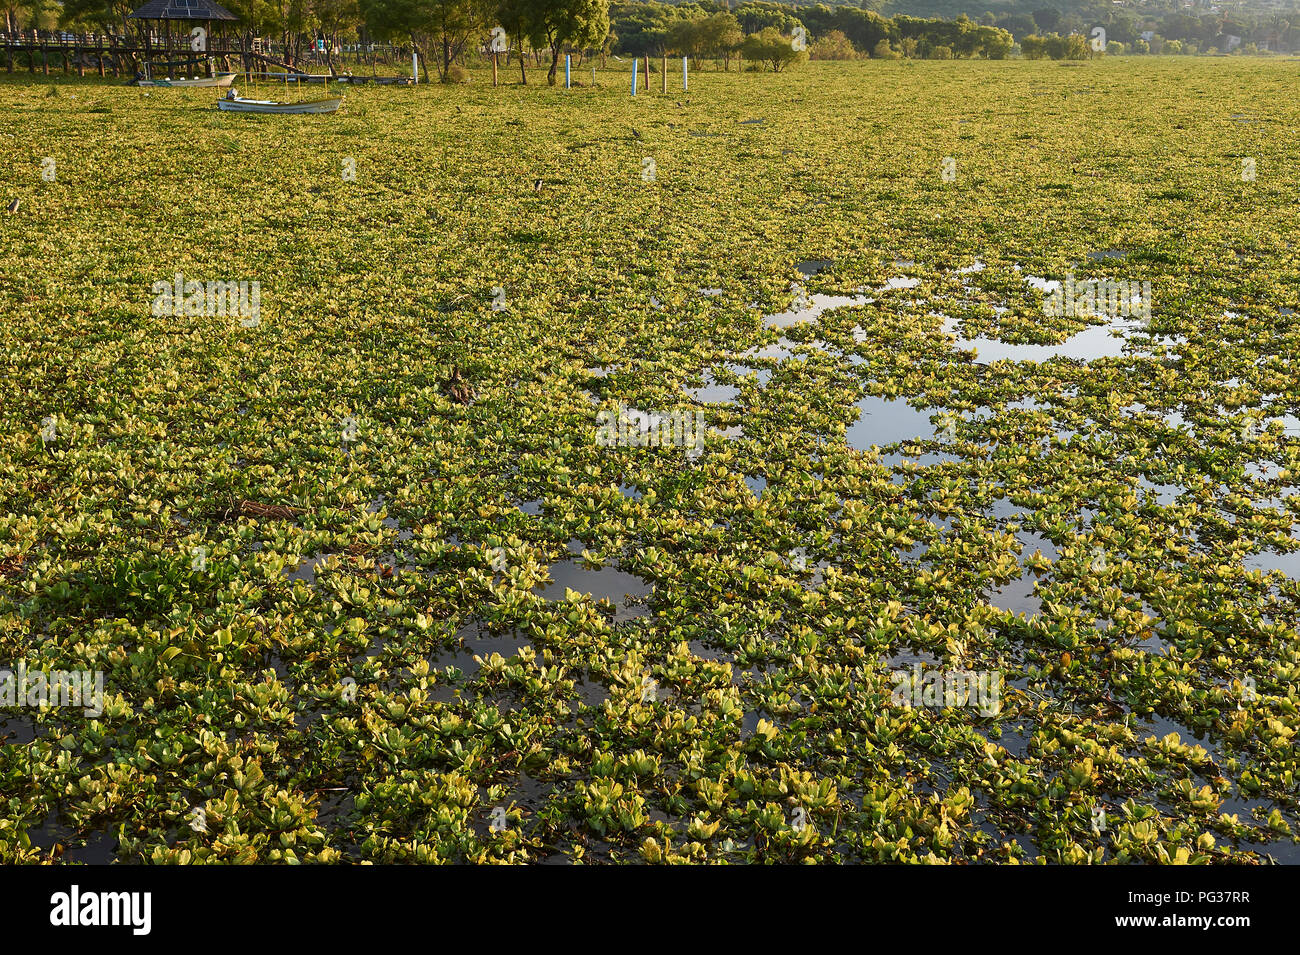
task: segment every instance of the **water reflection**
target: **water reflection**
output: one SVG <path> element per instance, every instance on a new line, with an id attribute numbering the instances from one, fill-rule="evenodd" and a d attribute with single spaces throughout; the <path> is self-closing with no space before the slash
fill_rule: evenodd
<path id="1" fill-rule="evenodd" d="M 913 406 L 904 398 L 886 398 L 882 396 L 867 396 L 855 403 L 859 413 L 858 420 L 846 430 L 846 440 L 849 446 L 857 450 L 865 450 L 873 446 L 880 447 L 910 440 L 933 440 L 937 434 L 936 425 L 931 422 L 931 416 L 943 414 L 942 409 L 920 409 Z"/>
<path id="2" fill-rule="evenodd" d="M 567 589 L 589 596 L 595 600 L 608 600 L 615 608 L 615 619 L 620 620 L 647 615 L 648 611 L 640 601 L 651 593 L 652 585 L 633 575 L 611 566 L 589 569 L 580 562 L 565 560 L 550 565 L 548 572 L 552 582 L 541 586 L 540 594 L 545 600 L 558 601 L 565 599 Z"/>

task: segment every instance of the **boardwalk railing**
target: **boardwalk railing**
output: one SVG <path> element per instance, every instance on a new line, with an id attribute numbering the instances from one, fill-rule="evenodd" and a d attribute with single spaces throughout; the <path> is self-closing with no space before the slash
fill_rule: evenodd
<path id="1" fill-rule="evenodd" d="M 136 49 L 142 50 L 146 47 L 143 35 L 124 36 L 108 34 L 79 34 L 57 31 L 24 31 L 14 33 L 0 32 L 0 46 L 57 50 Z M 189 39 L 187 35 L 167 37 L 161 34 L 151 33 L 148 38 L 148 47 L 160 50 L 171 49 L 189 51 Z"/>
<path id="2" fill-rule="evenodd" d="M 8 72 L 13 72 L 15 60 L 25 61 L 29 71 L 35 74 L 38 62 L 42 72 L 48 75 L 52 61 L 67 73 L 74 69 L 83 77 L 87 68 L 97 71 L 100 76 L 134 73 L 146 59 L 163 56 L 196 68 L 209 57 L 240 57 L 245 53 L 236 38 L 218 39 L 202 52 L 193 51 L 187 34 L 168 36 L 154 32 L 123 36 L 110 34 L 82 34 L 60 31 L 24 31 L 20 32 L 0 32 L 0 55 Z"/>
<path id="3" fill-rule="evenodd" d="M 0 60 L 8 72 L 14 72 L 16 61 L 30 72 L 49 74 L 51 62 L 68 74 L 74 70 L 82 77 L 88 68 L 102 76 L 134 75 L 150 59 L 156 72 L 178 66 L 195 72 L 206 71 L 207 58 L 242 58 L 246 70 L 259 61 L 295 71 L 310 71 L 326 64 L 353 61 L 360 67 L 381 57 L 386 63 L 409 61 L 410 47 L 376 44 L 342 44 L 334 49 L 332 61 L 322 52 L 310 47 L 300 52 L 290 65 L 281 45 L 264 38 L 253 38 L 251 45 L 245 49 L 243 36 L 221 36 L 209 38 L 208 49 L 198 52 L 192 50 L 187 32 L 169 36 L 155 32 L 126 35 L 27 30 L 18 32 L 0 32 Z"/>

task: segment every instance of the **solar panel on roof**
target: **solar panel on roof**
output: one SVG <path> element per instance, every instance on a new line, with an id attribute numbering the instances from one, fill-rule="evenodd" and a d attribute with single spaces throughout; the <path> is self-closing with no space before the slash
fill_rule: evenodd
<path id="1" fill-rule="evenodd" d="M 198 20 L 237 20 L 238 18 L 225 8 L 212 0 L 151 0 L 148 3 L 131 13 L 129 17 L 143 19 Z"/>

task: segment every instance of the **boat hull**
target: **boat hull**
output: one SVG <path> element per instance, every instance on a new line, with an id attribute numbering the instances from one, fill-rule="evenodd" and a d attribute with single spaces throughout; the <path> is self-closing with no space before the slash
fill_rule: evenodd
<path id="1" fill-rule="evenodd" d="M 259 72 L 250 74 L 254 78 L 281 83 L 289 82 L 308 83 L 327 83 L 338 78 L 328 74 L 305 74 L 266 72 Z"/>
<path id="2" fill-rule="evenodd" d="M 166 79 L 142 80 L 138 81 L 137 85 L 143 87 L 222 88 L 230 87 L 237 73 L 220 73 L 213 77 L 190 79 L 170 80 Z"/>
<path id="3" fill-rule="evenodd" d="M 239 99 L 222 99 L 217 102 L 220 110 L 232 112 L 274 114 L 318 114 L 335 112 L 342 104 L 342 98 L 334 98 L 295 103 L 278 103 L 266 101 L 254 101 Z"/>

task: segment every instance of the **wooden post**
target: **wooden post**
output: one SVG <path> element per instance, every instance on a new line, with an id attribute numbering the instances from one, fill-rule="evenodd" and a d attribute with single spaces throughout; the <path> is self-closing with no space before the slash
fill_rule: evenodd
<path id="1" fill-rule="evenodd" d="M 661 94 L 667 94 L 667 67 L 668 59 L 665 53 L 662 58 L 661 71 Z"/>
<path id="2" fill-rule="evenodd" d="M 103 36 L 98 34 L 97 43 L 98 74 L 101 78 L 105 76 L 104 55 Z"/>
<path id="3" fill-rule="evenodd" d="M 647 52 L 644 57 L 644 90 L 648 93 L 650 77 L 650 69 L 649 56 Z"/>

